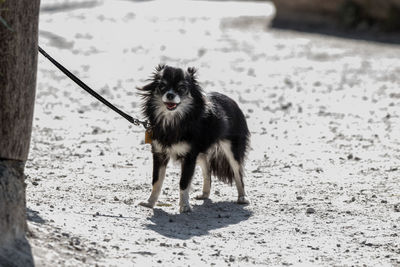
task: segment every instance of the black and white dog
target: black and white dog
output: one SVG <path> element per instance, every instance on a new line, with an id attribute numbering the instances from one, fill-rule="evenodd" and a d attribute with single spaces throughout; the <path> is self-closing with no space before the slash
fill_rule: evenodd
<path id="1" fill-rule="evenodd" d="M 204 179 L 203 192 L 197 199 L 205 199 L 209 197 L 211 185 L 211 175 L 215 175 L 224 182 L 231 184 L 234 179 L 238 192 L 238 203 L 243 204 L 249 203 L 245 196 L 243 177 L 243 167 L 245 158 L 249 145 L 249 139 L 250 135 L 244 115 L 236 103 L 230 98 L 222 94 L 214 92 L 207 95 L 204 94 L 195 77 L 196 72 L 195 68 L 188 68 L 186 72 L 182 69 L 161 65 L 156 68 L 150 83 L 139 89 L 144 101 L 142 106 L 144 115 L 148 119 L 152 126 L 153 179 L 152 183 L 153 187 L 148 201 L 139 204 L 143 206 L 153 208 L 160 194 L 166 171 L 166 166 L 170 159 L 179 161 L 181 165 L 180 190 L 180 212 L 191 212 L 189 201 L 189 192 L 191 181 L 195 171 L 196 163 L 200 165 Z"/>

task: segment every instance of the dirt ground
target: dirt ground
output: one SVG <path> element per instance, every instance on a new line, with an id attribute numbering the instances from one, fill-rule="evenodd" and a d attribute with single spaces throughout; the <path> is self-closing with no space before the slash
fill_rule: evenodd
<path id="1" fill-rule="evenodd" d="M 199 79 L 205 90 L 223 92 L 237 101 L 246 115 L 252 136 L 252 146 L 246 166 L 245 184 L 251 204 L 247 206 L 236 205 L 236 189 L 214 180 L 210 201 L 195 200 L 194 196 L 201 191 L 202 181 L 199 169 L 194 177 L 191 196 L 192 214 L 178 213 L 179 181 L 179 166 L 170 165 L 159 203 L 153 211 L 137 205 L 150 195 L 152 166 L 150 146 L 144 143 L 144 129 L 130 124 L 75 85 L 40 55 L 34 125 L 29 162 L 27 166 L 27 200 L 30 235 L 29 239 L 37 266 L 240 266 L 246 265 L 361 266 L 400 266 L 400 67 L 399 62 L 400 46 L 324 35 L 268 28 L 274 9 L 270 3 L 181 1 L 84 1 L 42 0 L 40 23 L 40 45 L 106 98 L 133 116 L 140 118 L 140 101 L 135 88 L 144 84 L 156 65 L 160 63 L 183 67 L 193 66 L 199 68 Z"/>

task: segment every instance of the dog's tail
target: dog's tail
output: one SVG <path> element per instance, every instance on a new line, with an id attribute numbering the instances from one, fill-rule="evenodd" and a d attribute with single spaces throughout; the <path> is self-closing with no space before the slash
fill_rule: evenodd
<path id="1" fill-rule="evenodd" d="M 212 155 L 209 162 L 210 166 L 211 174 L 216 177 L 221 181 L 228 184 L 232 185 L 234 177 L 234 171 L 225 155 Z"/>
<path id="2" fill-rule="evenodd" d="M 243 163 L 245 155 L 245 150 L 243 150 L 238 160 L 233 158 L 232 152 L 229 146 L 218 144 L 214 152 L 210 154 L 209 159 L 209 163 L 211 174 L 217 177 L 221 181 L 228 184 L 232 185 L 233 181 L 234 181 L 235 175 L 238 175 L 242 181 L 243 175 Z"/>

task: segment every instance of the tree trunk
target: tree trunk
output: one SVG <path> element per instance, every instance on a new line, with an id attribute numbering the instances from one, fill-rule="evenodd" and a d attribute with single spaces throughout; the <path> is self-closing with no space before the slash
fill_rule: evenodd
<path id="1" fill-rule="evenodd" d="M 0 4 L 0 15 L 7 23 L 12 30 L 0 23 L 0 106 L 1 110 L 0 115 L 0 158 L 19 160 L 26 161 L 28 154 L 31 132 L 35 91 L 36 82 L 38 41 L 38 22 L 39 0 L 5 0 L 4 4 Z"/>
<path id="2" fill-rule="evenodd" d="M 32 125 L 36 81 L 38 46 L 38 21 L 40 0 L 1 0 L 0 5 L 0 135 L 0 266 L 34 266 L 30 247 L 25 237 L 25 231 L 27 230 L 26 213 L 24 166 L 28 156 Z"/>

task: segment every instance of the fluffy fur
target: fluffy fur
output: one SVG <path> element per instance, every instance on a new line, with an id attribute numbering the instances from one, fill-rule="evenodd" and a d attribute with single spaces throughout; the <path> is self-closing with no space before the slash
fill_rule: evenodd
<path id="1" fill-rule="evenodd" d="M 243 178 L 243 165 L 248 148 L 250 135 L 244 115 L 236 103 L 225 95 L 215 92 L 205 95 L 197 81 L 195 68 L 190 68 L 185 71 L 179 68 L 162 65 L 157 67 L 151 79 L 150 83 L 139 89 L 143 98 L 143 113 L 152 125 L 153 181 L 153 188 L 149 200 L 140 204 L 150 208 L 154 207 L 160 193 L 165 174 L 166 166 L 170 159 L 180 161 L 182 168 L 180 183 L 180 212 L 186 212 L 191 210 L 189 203 L 189 188 L 195 169 L 196 163 L 200 165 L 204 177 L 203 194 L 196 198 L 204 199 L 209 197 L 211 185 L 211 175 L 218 177 L 221 181 L 231 184 L 235 182 L 238 192 L 238 203 L 245 204 L 249 203 L 245 197 Z"/>

